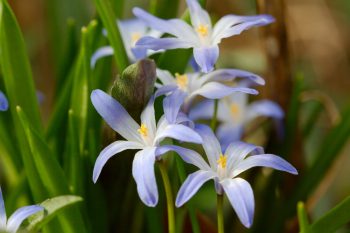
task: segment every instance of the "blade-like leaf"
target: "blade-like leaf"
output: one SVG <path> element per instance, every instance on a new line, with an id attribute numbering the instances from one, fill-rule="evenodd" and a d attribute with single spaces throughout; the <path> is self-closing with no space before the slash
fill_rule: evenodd
<path id="1" fill-rule="evenodd" d="M 110 0 L 94 0 L 95 5 L 98 12 L 107 31 L 107 36 L 112 47 L 113 47 L 115 60 L 119 71 L 123 71 L 128 65 L 129 64 L 128 59 L 121 37 L 119 30 L 116 24 L 116 17 L 112 9 Z"/>
<path id="2" fill-rule="evenodd" d="M 308 218 L 307 217 L 307 213 L 305 209 L 304 203 L 303 202 L 299 202 L 297 206 L 297 210 L 298 216 L 299 226 L 300 230 L 299 231 L 304 233 L 308 232 L 309 226 Z"/>
<path id="3" fill-rule="evenodd" d="M 28 219 L 29 223 L 27 227 L 26 226 L 26 230 L 35 232 L 39 230 L 48 222 L 58 214 L 64 209 L 79 202 L 83 201 L 82 197 L 70 195 L 62 195 L 64 196 L 53 197 L 55 198 L 48 199 L 41 203 L 40 206 L 44 207 L 44 210 L 37 213 L 33 215 Z"/>
<path id="4" fill-rule="evenodd" d="M 0 63 L 6 89 L 10 104 L 11 114 L 16 115 L 15 105 L 21 105 L 23 110 L 28 116 L 29 121 L 34 128 L 40 132 L 42 128 L 37 98 L 31 71 L 30 65 L 22 35 L 15 17 L 6 0 L 0 0 Z"/>
<path id="5" fill-rule="evenodd" d="M 341 227 L 349 223 L 350 221 L 350 196 L 349 196 L 328 212 L 325 214 L 318 220 L 313 223 L 310 228 L 309 231 L 305 231 L 305 232 L 309 233 L 330 233 L 334 232 L 340 228 Z"/>
<path id="6" fill-rule="evenodd" d="M 68 194 L 69 192 L 68 186 L 65 175 L 58 163 L 52 155 L 53 154 L 47 144 L 43 139 L 33 128 L 29 123 L 27 118 L 21 108 L 17 106 L 17 113 L 20 120 L 20 123 L 24 132 L 25 139 L 26 139 L 29 146 L 29 153 L 25 156 L 29 156 L 28 160 L 34 161 L 35 168 L 31 168 L 36 170 L 45 190 L 49 196 L 55 196 L 59 195 Z M 59 218 L 64 232 L 75 232 L 75 229 L 80 229 L 81 232 L 85 232 L 85 228 L 82 220 L 82 216 L 77 209 L 73 209 L 67 212 Z"/>

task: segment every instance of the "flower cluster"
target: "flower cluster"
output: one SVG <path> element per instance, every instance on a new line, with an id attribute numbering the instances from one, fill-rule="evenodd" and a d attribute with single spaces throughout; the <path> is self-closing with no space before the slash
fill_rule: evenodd
<path id="1" fill-rule="evenodd" d="M 180 207 L 192 197 L 206 181 L 213 179 L 218 196 L 225 193 L 243 225 L 250 228 L 253 220 L 254 206 L 253 191 L 248 182 L 237 176 L 251 167 L 267 167 L 297 175 L 296 169 L 282 158 L 271 154 L 265 154 L 263 148 L 240 141 L 245 124 L 258 116 L 272 117 L 278 121 L 283 118 L 283 113 L 277 104 L 267 100 L 262 100 L 247 104 L 248 94 L 257 95 L 258 91 L 254 89 L 254 85 L 265 85 L 264 81 L 260 76 L 246 71 L 234 69 L 214 69 L 219 55 L 218 45 L 222 39 L 236 35 L 249 28 L 269 24 L 275 20 L 269 15 L 246 16 L 226 15 L 213 26 L 208 14 L 196 0 L 187 0 L 192 26 L 179 19 L 162 20 L 138 8 L 134 8 L 133 12 L 138 19 L 117 23 L 122 34 L 124 45 L 131 61 L 143 58 L 155 51 L 183 48 L 193 48 L 194 60 L 200 68 L 199 72 L 172 75 L 169 71 L 157 69 L 158 82 L 154 85 L 157 89 L 140 116 L 140 125 L 135 121 L 118 101 L 101 90 L 94 90 L 91 95 L 92 103 L 99 114 L 103 117 L 107 124 L 125 139 L 114 142 L 102 150 L 96 161 L 93 173 L 93 182 L 97 181 L 103 167 L 112 156 L 128 149 L 138 150 L 135 155 L 131 172 L 136 182 L 140 199 L 148 206 L 155 206 L 158 201 L 158 192 L 154 170 L 154 164 L 162 159 L 162 155 L 170 151 L 175 151 L 185 162 L 197 166 L 199 170 L 189 175 L 179 190 L 176 200 L 176 206 Z M 164 96 L 163 103 L 164 114 L 156 123 L 154 105 L 154 100 L 160 96 Z M 196 123 L 197 119 L 210 119 L 214 117 L 221 123 L 215 134 L 212 129 L 205 125 Z M 104 46 L 93 55 L 91 62 L 93 66 L 98 58 L 113 54 L 113 49 Z M 195 151 L 181 146 L 183 142 L 201 144 L 207 156 L 204 157 Z M 166 138 L 170 138 L 178 141 L 177 145 L 165 145 L 161 142 Z M 165 33 L 172 37 L 160 37 Z M 215 108 L 215 101 L 219 102 Z"/>

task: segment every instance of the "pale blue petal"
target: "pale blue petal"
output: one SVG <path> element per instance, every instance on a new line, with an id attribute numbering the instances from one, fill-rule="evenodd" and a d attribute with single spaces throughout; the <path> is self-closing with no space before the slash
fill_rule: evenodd
<path id="1" fill-rule="evenodd" d="M 165 114 L 167 120 L 170 124 L 174 124 L 175 123 L 179 112 L 181 107 L 184 102 L 186 97 L 187 97 L 187 93 L 184 92 L 180 89 L 176 89 L 176 90 L 166 97 L 164 98 L 163 103 L 164 114 Z"/>
<path id="2" fill-rule="evenodd" d="M 232 36 L 241 34 L 241 32 L 256 26 L 262 26 L 271 23 L 271 21 L 268 21 L 264 19 L 260 19 L 256 21 L 251 21 L 242 23 L 231 28 L 222 33 L 219 37 L 224 38 L 230 37 Z"/>
<path id="3" fill-rule="evenodd" d="M 217 161 L 222 153 L 221 147 L 219 142 L 214 134 L 210 128 L 206 125 L 205 125 L 200 124 L 196 125 L 195 129 L 202 138 L 203 142 L 202 146 L 203 146 L 209 162 L 212 168 L 216 169 L 217 165 Z"/>
<path id="4" fill-rule="evenodd" d="M 96 160 L 93 171 L 93 182 L 96 183 L 99 176 L 104 166 L 111 157 L 125 150 L 132 149 L 142 149 L 143 145 L 139 143 L 135 142 L 127 141 L 115 141 L 102 150 Z"/>
<path id="5" fill-rule="evenodd" d="M 189 114 L 189 118 L 193 120 L 206 119 L 210 119 L 213 117 L 214 111 L 214 100 L 213 100 L 207 99 L 209 100 L 204 100 L 202 101 L 198 104 L 191 108 Z"/>
<path id="6" fill-rule="evenodd" d="M 163 85 L 177 85 L 176 83 L 176 79 L 174 77 L 169 71 L 165 70 L 158 69 L 156 70 L 158 79 L 161 81 Z"/>
<path id="7" fill-rule="evenodd" d="M 289 163 L 285 160 L 278 156 L 270 154 L 260 154 L 258 155 L 250 156 L 242 161 L 236 166 L 234 168 L 233 176 L 236 176 L 245 171 L 253 167 L 265 167 L 272 168 L 278 170 L 287 172 L 296 175 L 298 174 L 297 170 Z"/>
<path id="8" fill-rule="evenodd" d="M 253 73 L 242 70 L 234 69 L 219 69 L 202 76 L 201 79 L 202 83 L 204 83 L 210 81 L 222 82 L 229 81 L 233 81 L 237 79 L 238 78 L 243 78 L 248 79 L 255 83 L 260 85 L 264 85 L 265 84 L 265 80 L 261 77 Z"/>
<path id="9" fill-rule="evenodd" d="M 117 23 L 118 26 L 122 36 L 127 41 L 131 42 L 131 35 L 134 33 L 139 33 L 137 34 L 143 35 L 147 33 L 148 27 L 143 21 L 137 18 L 131 18 L 133 19 L 122 20 L 118 20 Z"/>
<path id="10" fill-rule="evenodd" d="M 137 190 L 140 198 L 144 204 L 150 207 L 154 207 L 158 201 L 158 193 L 156 180 L 154 170 L 155 157 L 155 153 L 156 147 L 148 147 L 136 153 L 134 160 L 133 159 L 132 173 L 137 185 Z"/>
<path id="11" fill-rule="evenodd" d="M 218 126 L 216 133 L 218 138 L 221 145 L 222 150 L 225 151 L 227 147 L 228 147 L 230 143 L 238 141 L 241 139 L 243 132 L 243 126 L 241 125 L 235 125 L 227 123 L 225 123 Z"/>
<path id="12" fill-rule="evenodd" d="M 92 68 L 94 68 L 96 64 L 99 59 L 104 57 L 111 56 L 114 54 L 114 51 L 112 47 L 110 46 L 106 46 L 99 48 L 92 56 L 90 62 L 91 69 Z"/>
<path id="13" fill-rule="evenodd" d="M 211 27 L 211 21 L 209 15 L 200 5 L 197 0 L 187 0 L 187 3 L 190 14 L 191 20 L 193 26 L 197 27 L 200 25 L 206 25 L 210 27 Z"/>
<path id="14" fill-rule="evenodd" d="M 147 105 L 141 114 L 141 122 L 146 125 L 146 128 L 147 126 L 151 138 L 153 138 L 156 132 L 156 122 L 155 118 L 154 101 L 154 96 L 151 96 L 151 97 Z"/>
<path id="15" fill-rule="evenodd" d="M 109 95 L 101 90 L 96 90 L 92 91 L 91 96 L 91 100 L 94 106 L 97 111 L 104 119 L 108 124 L 108 125 L 122 136 L 129 141 L 143 142 L 137 130 L 141 127 L 133 119 L 119 102 Z"/>
<path id="16" fill-rule="evenodd" d="M 195 60 L 193 56 L 192 56 L 189 63 L 190 63 L 191 66 L 194 72 L 200 72 L 200 68 L 196 61 Z"/>
<path id="17" fill-rule="evenodd" d="M 162 86 L 158 88 L 154 95 L 155 95 L 156 98 L 163 95 L 168 94 L 176 90 L 177 88 L 178 90 L 178 86 L 176 85 L 164 85 L 166 86 Z"/>
<path id="18" fill-rule="evenodd" d="M 37 205 L 33 205 L 31 206 L 27 206 L 20 208 L 14 212 L 8 220 L 7 227 L 7 231 L 11 233 L 15 233 L 18 229 L 22 222 L 30 216 L 40 211 L 44 210 L 45 209 L 41 206 Z"/>
<path id="19" fill-rule="evenodd" d="M 136 44 L 136 47 L 144 48 L 154 50 L 156 51 L 161 50 L 185 48 L 189 48 L 193 47 L 193 44 L 185 40 L 171 37 L 167 38 L 155 38 L 147 36 L 145 36 L 138 40 Z"/>
<path id="20" fill-rule="evenodd" d="M 232 87 L 216 82 L 209 82 L 205 84 L 200 88 L 192 93 L 188 98 L 192 98 L 198 95 L 200 95 L 209 99 L 219 99 L 232 94 L 236 92 L 241 92 L 249 94 L 257 95 L 258 91 L 254 89 L 242 87 Z"/>
<path id="21" fill-rule="evenodd" d="M 8 101 L 6 97 L 2 91 L 0 91 L 0 111 L 5 111 L 7 110 L 9 106 Z"/>
<path id="22" fill-rule="evenodd" d="M 214 68 L 214 66 L 219 56 L 219 47 L 216 45 L 209 47 L 195 47 L 193 50 L 194 58 L 197 64 L 201 67 L 201 71 L 205 73 L 211 72 Z"/>
<path id="23" fill-rule="evenodd" d="M 269 100 L 260 100 L 252 103 L 247 107 L 246 114 L 247 120 L 251 120 L 257 117 L 261 116 L 270 117 L 276 119 L 281 119 L 284 117 L 284 113 L 280 106 L 274 102 Z"/>
<path id="24" fill-rule="evenodd" d="M 1 188 L 0 186 L 0 230 L 3 229 L 7 228 L 6 227 L 7 218 L 6 213 L 4 202 L 4 201 Z"/>
<path id="25" fill-rule="evenodd" d="M 249 154 L 255 155 L 256 154 L 263 154 L 264 152 L 263 148 L 255 145 L 239 141 L 237 141 L 231 143 L 226 150 L 224 154 L 228 156 L 227 167 L 228 171 L 232 171 L 234 167 L 235 167 Z"/>
<path id="26" fill-rule="evenodd" d="M 216 24 L 213 29 L 213 43 L 217 44 L 221 42 L 221 39 L 236 35 L 240 33 L 244 30 L 246 30 L 254 26 L 262 26 L 273 22 L 274 18 L 270 15 L 263 15 L 247 16 L 227 15 L 223 17 L 216 23 Z"/>
<path id="27" fill-rule="evenodd" d="M 202 139 L 200 135 L 192 129 L 186 126 L 178 124 L 171 124 L 166 126 L 163 130 L 158 131 L 155 140 L 157 145 L 162 139 L 167 138 L 172 138 L 180 141 L 187 142 L 195 143 L 199 144 L 202 143 Z"/>
<path id="28" fill-rule="evenodd" d="M 205 171 L 199 170 L 189 175 L 182 185 L 177 195 L 176 202 L 176 204 L 175 202 L 176 207 L 180 207 L 190 199 L 199 189 L 203 184 L 209 180 L 214 178 L 217 175 L 211 171 Z"/>
<path id="29" fill-rule="evenodd" d="M 182 20 L 178 19 L 163 20 L 163 19 L 158 18 L 139 8 L 135 7 L 134 9 L 133 7 L 133 14 L 137 17 L 143 21 L 150 27 L 154 29 L 164 33 L 168 33 L 177 37 L 184 40 L 192 41 L 196 41 L 196 33 L 192 28 L 192 27 Z"/>
<path id="30" fill-rule="evenodd" d="M 156 154 L 159 155 L 161 155 L 166 153 L 170 151 L 175 151 L 185 162 L 193 165 L 197 167 L 201 170 L 209 170 L 211 169 L 202 157 L 201 155 L 194 151 L 189 149 L 184 148 L 179 146 L 170 145 L 167 145 L 159 147 L 158 146 Z"/>
<path id="31" fill-rule="evenodd" d="M 133 47 L 131 48 L 131 52 L 132 52 L 134 56 L 136 61 L 142 59 L 146 58 L 147 56 L 147 49 L 142 47 Z"/>
<path id="32" fill-rule="evenodd" d="M 193 121 L 184 113 L 183 112 L 179 112 L 176 120 L 176 124 L 182 124 L 191 128 L 195 128 L 193 127 L 195 126 Z"/>
<path id="33" fill-rule="evenodd" d="M 226 179 L 221 182 L 221 184 L 230 202 L 238 217 L 241 222 L 245 227 L 250 228 L 253 222 L 254 214 L 254 208 L 255 204 L 253 191 L 249 183 L 243 179 L 239 178 L 234 179 Z"/>

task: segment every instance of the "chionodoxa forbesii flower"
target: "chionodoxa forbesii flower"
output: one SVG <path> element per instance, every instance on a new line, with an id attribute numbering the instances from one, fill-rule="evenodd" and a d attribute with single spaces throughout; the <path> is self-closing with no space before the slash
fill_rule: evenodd
<path id="1" fill-rule="evenodd" d="M 167 94 L 163 102 L 164 113 L 168 121 L 171 122 L 175 120 L 182 105 L 182 109 L 185 113 L 189 112 L 191 104 L 195 97 L 200 96 L 209 99 L 219 99 L 237 92 L 257 95 L 259 93 L 255 89 L 234 85 L 234 82 L 239 79 L 243 79 L 254 84 L 264 85 L 265 83 L 264 79 L 257 75 L 246 71 L 235 69 L 219 69 L 204 75 L 200 72 L 181 74 L 183 75 L 177 74 L 175 78 L 169 71 L 157 69 L 157 75 L 161 83 L 156 83 L 157 91 L 157 95 Z"/>
<path id="2" fill-rule="evenodd" d="M 219 49 L 218 45 L 222 39 L 237 35 L 243 31 L 255 26 L 262 26 L 270 23 L 274 21 L 273 17 L 269 15 L 243 16 L 233 15 L 227 15 L 221 18 L 213 27 L 209 15 L 200 5 L 197 0 L 187 0 L 187 3 L 190 14 L 192 26 L 188 24 L 184 21 L 179 19 L 162 20 L 152 15 L 139 8 L 134 8 L 133 12 L 135 16 L 142 20 L 152 28 L 161 32 L 170 34 L 175 37 L 157 38 L 146 36 L 142 38 L 136 43 L 137 47 L 142 47 L 153 50 L 187 48 L 193 48 L 193 53 L 196 63 L 200 66 L 202 71 L 206 73 L 212 71 L 219 55 Z"/>
<path id="3" fill-rule="evenodd" d="M 217 118 L 221 123 L 218 127 L 216 133 L 223 149 L 225 149 L 232 142 L 240 140 L 243 134 L 245 126 L 250 122 L 258 117 L 269 117 L 276 121 L 277 127 L 281 126 L 284 113 L 280 106 L 276 103 L 272 101 L 264 99 L 255 101 L 249 104 L 248 101 L 248 95 L 244 93 L 235 93 L 218 101 Z M 211 119 L 214 112 L 214 100 L 204 100 L 192 108 L 189 113 L 189 118 L 194 121 L 200 119 Z"/>
<path id="4" fill-rule="evenodd" d="M 42 206 L 38 205 L 34 205 L 22 207 L 18 209 L 7 219 L 7 218 L 4 201 L 1 188 L 0 186 L 0 232 L 14 233 L 17 232 L 22 222 L 30 216 L 44 209 Z"/>
<path id="5" fill-rule="evenodd" d="M 162 147 L 158 144 L 166 137 L 175 139 L 186 142 L 201 143 L 202 139 L 194 130 L 179 123 L 185 119 L 182 118 L 170 125 L 163 115 L 156 125 L 154 106 L 154 97 L 151 98 L 141 115 L 141 126 L 131 117 L 120 103 L 112 97 L 100 90 L 94 90 L 91 95 L 91 99 L 94 106 L 97 111 L 104 119 L 110 127 L 127 140 L 119 140 L 112 143 L 101 152 L 96 161 L 93 172 L 93 181 L 96 182 L 101 172 L 103 167 L 112 156 L 128 149 L 140 150 L 135 155 L 132 167 L 132 173 L 137 185 L 137 189 L 140 199 L 148 206 L 154 207 L 158 201 L 158 192 L 154 170 L 154 163 L 162 154 L 158 149 Z"/>
<path id="6" fill-rule="evenodd" d="M 117 25 L 120 31 L 123 43 L 128 57 L 131 62 L 135 62 L 148 56 L 156 52 L 147 49 L 135 46 L 137 41 L 141 38 L 145 36 L 151 36 L 155 38 L 159 38 L 163 33 L 150 29 L 141 19 L 133 18 L 135 19 L 121 20 L 117 20 Z M 107 56 L 111 56 L 115 53 L 111 46 L 103 46 L 96 51 L 91 58 L 91 67 L 93 68 L 99 59 Z"/>
<path id="7" fill-rule="evenodd" d="M 201 136 L 203 140 L 203 147 L 207 157 L 209 164 L 204 160 L 200 154 L 192 150 L 169 145 L 160 149 L 163 154 L 169 150 L 176 151 L 182 158 L 186 162 L 194 165 L 200 169 L 189 175 L 182 185 L 177 195 L 176 202 L 176 206 L 180 207 L 194 195 L 204 183 L 212 179 L 215 183 L 216 192 L 221 195 L 225 193 L 232 206 L 241 222 L 245 227 L 249 228 L 253 222 L 254 208 L 255 203 L 252 189 L 249 183 L 243 179 L 236 176 L 253 167 L 267 167 L 297 175 L 297 170 L 290 164 L 279 156 L 268 154 L 264 154 L 263 148 L 250 144 L 238 141 L 230 144 L 223 154 L 219 142 L 210 128 L 205 125 L 196 125 L 195 129 Z"/>

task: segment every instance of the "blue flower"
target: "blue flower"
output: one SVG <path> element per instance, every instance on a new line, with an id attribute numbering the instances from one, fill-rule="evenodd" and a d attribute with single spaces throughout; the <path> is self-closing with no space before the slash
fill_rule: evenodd
<path id="1" fill-rule="evenodd" d="M 251 88 L 235 86 L 234 81 L 239 78 L 243 78 L 257 84 L 264 85 L 265 83 L 261 77 L 252 73 L 235 69 L 220 69 L 207 74 L 202 75 L 201 73 L 192 73 L 180 75 L 177 73 L 175 78 L 167 71 L 158 69 L 157 74 L 158 78 L 162 83 L 156 83 L 157 90 L 156 95 L 168 94 L 163 103 L 164 112 L 166 117 L 169 122 L 174 122 L 182 105 L 183 111 L 189 113 L 189 108 L 193 100 L 197 96 L 201 96 L 210 99 L 219 99 L 237 92 L 241 92 L 251 94 L 259 94 L 256 90 Z"/>
<path id="2" fill-rule="evenodd" d="M 216 133 L 223 148 L 227 147 L 229 143 L 240 140 L 243 134 L 244 127 L 251 121 L 256 118 L 261 116 L 265 117 L 269 117 L 277 121 L 275 123 L 280 123 L 284 116 L 283 110 L 275 102 L 268 100 L 259 100 L 248 104 L 248 95 L 241 93 L 235 93 L 220 100 L 218 104 L 217 118 L 221 123 L 217 129 Z M 211 119 L 214 111 L 214 102 L 211 100 L 205 100 L 192 108 L 189 114 L 189 118 L 192 120 L 203 119 Z"/>
<path id="3" fill-rule="evenodd" d="M 132 173 L 137 185 L 137 191 L 142 201 L 148 206 L 154 207 L 158 201 L 158 193 L 154 170 L 154 163 L 162 154 L 157 149 L 161 147 L 159 144 L 163 139 L 167 137 L 183 141 L 197 143 L 202 143 L 201 137 L 192 129 L 179 123 L 184 119 L 179 119 L 170 125 L 163 116 L 156 125 L 154 107 L 154 97 L 152 97 L 148 104 L 141 114 L 141 125 L 135 122 L 119 102 L 101 90 L 94 90 L 91 95 L 91 99 L 94 106 L 97 111 L 104 119 L 112 129 L 119 133 L 125 140 L 119 140 L 109 145 L 101 152 L 96 161 L 93 172 L 93 181 L 96 182 L 105 163 L 114 155 L 128 149 L 140 150 L 135 155 L 133 162 Z"/>
<path id="4" fill-rule="evenodd" d="M 223 16 L 213 27 L 211 21 L 211 20 L 207 12 L 203 9 L 202 9 L 197 0 L 187 0 L 187 4 L 189 9 L 192 25 L 188 24 L 182 20 L 178 19 L 164 20 L 156 17 L 139 8 L 134 8 L 133 12 L 135 16 L 142 20 L 147 24 L 154 29 L 174 36 L 175 37 L 160 38 L 156 38 L 148 36 L 142 38 L 135 44 L 138 46 L 154 50 L 166 49 L 189 48 L 193 48 L 194 58 L 204 73 L 212 71 L 219 55 L 219 49 L 218 45 L 222 39 L 237 35 L 243 31 L 255 26 L 262 26 L 270 23 L 274 21 L 273 17 L 269 15 L 243 16 L 231 15 Z"/>
<path id="5" fill-rule="evenodd" d="M 5 111 L 7 110 L 9 106 L 8 101 L 6 97 L 2 91 L 0 91 L 0 111 Z"/>
<path id="6" fill-rule="evenodd" d="M 296 169 L 290 164 L 279 156 L 268 154 L 264 154 L 263 148 L 242 142 L 237 142 L 231 143 L 224 153 L 223 153 L 219 143 L 215 136 L 209 127 L 205 125 L 196 125 L 196 130 L 201 136 L 203 140 L 203 147 L 207 157 L 209 164 L 203 159 L 201 155 L 194 151 L 174 146 L 167 146 L 160 149 L 160 153 L 164 153 L 169 150 L 176 151 L 184 161 L 196 166 L 199 170 L 189 175 L 182 185 L 177 195 L 176 202 L 176 206 L 179 207 L 189 200 L 199 189 L 203 184 L 211 179 L 214 179 L 216 191 L 219 195 L 225 193 L 229 200 L 239 219 L 245 227 L 249 228 L 253 222 L 254 208 L 254 198 L 252 189 L 249 183 L 243 179 L 236 177 L 241 173 L 253 167 L 267 167 L 293 174 L 298 174 Z"/>
<path id="7" fill-rule="evenodd" d="M 142 20 L 136 19 L 130 19 L 126 20 L 117 21 L 118 28 L 119 28 L 125 49 L 128 57 L 131 62 L 135 62 L 136 61 L 144 58 L 154 53 L 149 50 L 135 46 L 136 42 L 141 38 L 145 36 L 151 36 L 155 38 L 159 38 L 163 33 L 153 30 L 149 29 L 149 28 Z M 104 57 L 113 55 L 114 52 L 112 46 L 105 46 L 98 49 L 93 55 L 91 59 L 91 67 L 94 67 L 98 59 Z"/>
<path id="8" fill-rule="evenodd" d="M 9 219 L 7 219 L 4 202 L 1 189 L 0 187 L 0 232 L 4 231 L 10 233 L 16 233 L 19 228 L 22 222 L 30 216 L 44 209 L 44 208 L 38 205 L 34 205 L 22 207 L 18 209 L 11 215 Z"/>

